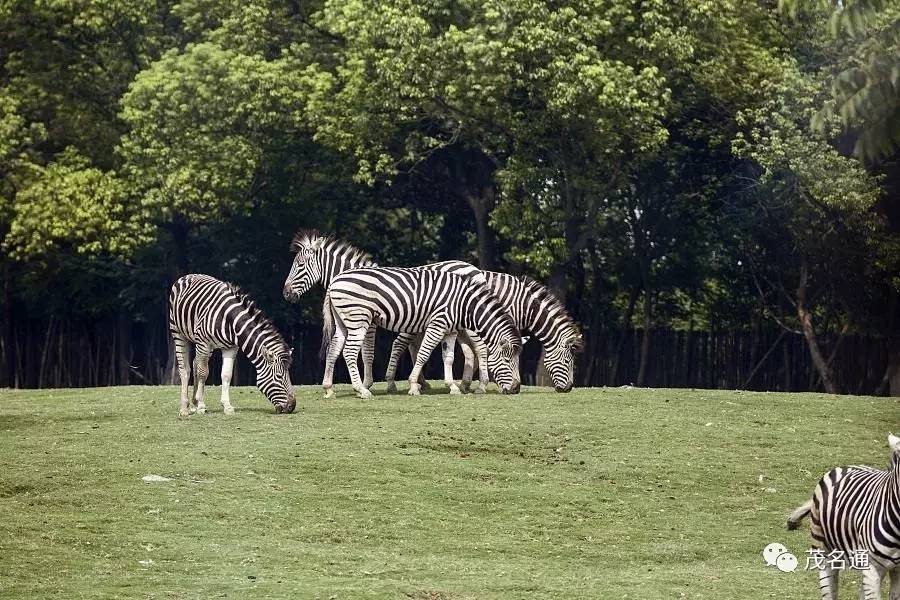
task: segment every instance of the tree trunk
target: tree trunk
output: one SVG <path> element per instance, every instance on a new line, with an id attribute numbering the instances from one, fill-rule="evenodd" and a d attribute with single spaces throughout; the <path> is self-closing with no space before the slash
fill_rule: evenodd
<path id="1" fill-rule="evenodd" d="M 0 377 L 0 384 L 9 387 L 16 387 L 16 358 L 14 333 L 12 279 L 9 263 L 4 260 L 2 265 L 3 279 L 3 301 L 2 334 L 4 356 L 2 377 Z"/>
<path id="2" fill-rule="evenodd" d="M 830 369 L 820 350 L 815 333 L 812 321 L 812 316 L 806 305 L 806 297 L 809 272 L 807 260 L 804 258 L 801 264 L 800 280 L 796 295 L 796 303 L 798 319 L 814 365 L 820 377 L 826 392 L 837 395 L 838 391 L 833 381 Z"/>
<path id="3" fill-rule="evenodd" d="M 645 290 L 644 297 L 644 313 L 643 332 L 639 367 L 636 384 L 639 387 L 644 387 L 646 380 L 646 373 L 649 360 L 651 328 L 652 316 L 652 294 Z"/>
<path id="4" fill-rule="evenodd" d="M 117 316 L 117 348 L 118 354 L 117 363 L 118 372 L 117 374 L 117 385 L 128 385 L 130 372 L 131 351 L 131 324 L 129 316 L 124 307 L 120 307 Z"/>
<path id="5" fill-rule="evenodd" d="M 614 361 L 609 378 L 609 385 L 614 385 L 616 384 L 627 334 L 632 320 L 637 300 L 640 294 L 641 286 L 636 286 L 630 291 L 629 301 L 623 319 L 621 333 L 618 342 L 614 357 Z"/>
<path id="6" fill-rule="evenodd" d="M 489 224 L 490 213 L 494 208 L 496 200 L 494 187 L 489 185 L 481 188 L 478 193 L 468 193 L 466 197 L 469 204 L 473 211 L 476 224 L 478 247 L 479 268 L 486 270 L 497 270 L 496 249 L 496 241 L 495 234 Z"/>
<path id="7" fill-rule="evenodd" d="M 900 396 L 900 345 L 897 345 L 889 355 L 889 361 L 888 372 L 890 373 L 889 380 L 889 392 L 891 396 Z"/>

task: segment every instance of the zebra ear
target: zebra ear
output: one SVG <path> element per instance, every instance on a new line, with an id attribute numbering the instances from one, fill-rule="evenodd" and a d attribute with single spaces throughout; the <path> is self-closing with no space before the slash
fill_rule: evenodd
<path id="1" fill-rule="evenodd" d="M 574 352 L 579 352 L 583 350 L 583 340 L 580 335 L 567 341 L 567 344 L 570 350 Z"/>
<path id="2" fill-rule="evenodd" d="M 892 451 L 892 452 L 900 454 L 900 438 L 889 432 L 888 439 L 888 443 Z"/>

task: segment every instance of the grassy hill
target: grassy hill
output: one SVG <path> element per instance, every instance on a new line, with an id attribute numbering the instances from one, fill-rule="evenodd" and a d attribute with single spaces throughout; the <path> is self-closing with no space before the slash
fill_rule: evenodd
<path id="1" fill-rule="evenodd" d="M 900 407 L 895 399 L 696 390 L 582 389 L 566 395 L 531 387 L 518 396 L 382 395 L 362 402 L 345 386 L 328 402 L 317 387 L 299 388 L 298 413 L 280 417 L 254 388 L 237 388 L 232 395 L 238 413 L 229 419 L 220 410 L 217 387 L 210 389 L 209 414 L 177 419 L 177 388 L 148 387 L 0 392 L 0 597 L 9 598 L 473 598 L 816 598 L 816 575 L 802 570 L 809 541 L 807 527 L 792 533 L 783 529 L 787 513 L 807 499 L 820 475 L 833 465 L 853 463 L 888 464 L 887 432 L 900 430 Z M 765 566 L 760 552 L 770 542 L 782 542 L 799 557 L 801 569 L 787 574 Z M 841 593 L 856 595 L 857 572 L 847 573 Z M 145 483 L 148 473 L 171 478 L 171 482 Z"/>

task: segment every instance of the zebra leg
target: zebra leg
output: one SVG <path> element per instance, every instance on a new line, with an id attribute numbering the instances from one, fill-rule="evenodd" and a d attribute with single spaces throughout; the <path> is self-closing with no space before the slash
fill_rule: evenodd
<path id="1" fill-rule="evenodd" d="M 361 348 L 371 326 L 370 324 L 365 324 L 364 326 L 348 330 L 346 340 L 343 349 L 343 356 L 351 379 L 351 383 L 360 398 L 367 399 L 373 396 L 372 392 L 364 386 L 360 375 L 357 361 L 360 353 Z"/>
<path id="2" fill-rule="evenodd" d="M 471 385 L 474 373 L 476 356 L 472 344 L 471 340 L 464 330 L 458 331 L 458 341 L 464 356 L 464 368 L 460 388 L 463 393 L 469 393 L 471 391 Z"/>
<path id="3" fill-rule="evenodd" d="M 421 345 L 424 333 L 420 333 L 415 338 L 410 341 L 408 348 L 413 364 L 416 362 Z M 418 382 L 421 390 L 429 390 L 431 387 L 430 383 L 425 379 L 423 372 L 420 372 Z M 426 363 L 428 358 L 426 357 Z"/>
<path id="4" fill-rule="evenodd" d="M 838 582 L 839 571 L 832 568 L 826 564 L 825 566 L 819 569 L 819 585 L 821 596 L 821 600 L 837 600 Z"/>
<path id="5" fill-rule="evenodd" d="M 212 350 L 203 344 L 197 344 L 195 348 L 194 371 L 194 395 L 193 406 L 190 411 L 202 414 L 206 413 L 206 408 L 204 400 L 205 384 L 209 371 L 208 364 Z"/>
<path id="6" fill-rule="evenodd" d="M 375 348 L 375 336 L 377 327 L 373 323 L 369 328 L 364 339 L 362 348 L 363 366 L 364 370 L 363 385 L 366 389 L 370 389 L 373 385 L 374 381 L 373 371 L 373 367 Z"/>
<path id="7" fill-rule="evenodd" d="M 900 567 L 896 567 L 890 571 L 890 587 L 889 600 L 900 600 Z"/>
<path id="8" fill-rule="evenodd" d="M 434 350 L 444 337 L 449 329 L 445 323 L 441 322 L 430 322 L 427 327 L 418 350 L 414 366 L 409 378 L 410 386 L 408 393 L 410 395 L 420 395 L 421 384 L 418 382 L 425 364 Z"/>
<path id="9" fill-rule="evenodd" d="M 335 365 L 340 354 L 345 344 L 346 338 L 346 332 L 342 326 L 337 325 L 326 356 L 325 367 L 322 386 L 325 391 L 325 398 L 334 398 L 333 381 L 333 377 Z"/>
<path id="10" fill-rule="evenodd" d="M 452 331 L 444 337 L 442 344 L 442 354 L 444 370 L 444 382 L 448 385 L 450 394 L 457 395 L 462 393 L 456 383 L 453 376 L 453 366 L 457 336 L 457 331 Z"/>
<path id="11" fill-rule="evenodd" d="M 391 353 L 385 376 L 385 380 L 387 384 L 387 392 L 392 393 L 397 391 L 395 380 L 399 360 L 403 353 L 409 346 L 410 342 L 417 334 L 405 333 L 401 332 L 397 336 L 392 344 Z"/>
<path id="12" fill-rule="evenodd" d="M 486 393 L 489 380 L 489 373 L 487 357 L 487 346 L 479 335 L 473 331 L 468 332 L 478 359 L 479 379 L 479 385 L 475 392 L 481 394 Z"/>
<path id="13" fill-rule="evenodd" d="M 871 563 L 869 567 L 862 573 L 862 579 L 859 596 L 860 600 L 881 600 L 881 595 L 880 590 L 883 577 L 885 573 L 884 569 L 875 563 Z"/>
<path id="14" fill-rule="evenodd" d="M 188 416 L 188 406 L 190 374 L 190 361 L 189 342 L 181 336 L 173 333 L 173 337 L 175 348 L 175 354 L 181 386 L 179 415 L 182 417 Z"/>
<path id="15" fill-rule="evenodd" d="M 222 384 L 221 393 L 221 402 L 225 415 L 234 415 L 234 409 L 230 402 L 230 387 L 235 359 L 237 352 L 237 348 L 222 349 L 222 360 L 223 358 L 221 373 Z"/>

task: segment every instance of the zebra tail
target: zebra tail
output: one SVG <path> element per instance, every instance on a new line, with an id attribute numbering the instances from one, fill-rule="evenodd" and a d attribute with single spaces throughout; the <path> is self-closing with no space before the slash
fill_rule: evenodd
<path id="1" fill-rule="evenodd" d="M 332 310 L 332 305 L 330 296 L 326 291 L 325 299 L 323 305 L 323 329 L 322 338 L 319 355 L 321 359 L 325 359 L 328 353 L 333 335 L 335 330 L 334 317 Z"/>
<path id="2" fill-rule="evenodd" d="M 790 513 L 786 526 L 788 530 L 794 530 L 798 528 L 802 520 L 808 515 L 809 515 L 813 507 L 813 500 L 811 499 Z"/>

